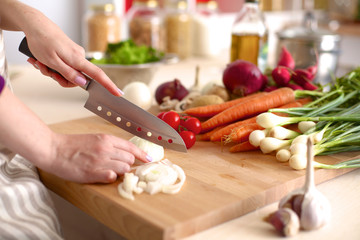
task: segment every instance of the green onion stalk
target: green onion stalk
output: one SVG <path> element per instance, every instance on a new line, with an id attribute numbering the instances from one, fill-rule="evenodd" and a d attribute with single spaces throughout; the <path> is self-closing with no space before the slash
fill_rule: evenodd
<path id="1" fill-rule="evenodd" d="M 360 151 L 360 67 L 338 78 L 336 78 L 329 91 L 321 95 L 312 95 L 313 101 L 303 107 L 298 108 L 280 109 L 270 109 L 269 112 L 278 112 L 287 113 L 289 117 L 274 120 L 274 124 L 280 126 L 295 123 L 302 121 L 316 121 L 316 125 L 303 134 L 308 135 L 322 133 L 322 139 L 314 144 L 314 155 L 327 155 L 352 151 Z M 315 167 L 329 169 L 354 168 L 360 167 L 360 158 L 350 160 L 335 164 L 326 164 L 315 162 Z"/>

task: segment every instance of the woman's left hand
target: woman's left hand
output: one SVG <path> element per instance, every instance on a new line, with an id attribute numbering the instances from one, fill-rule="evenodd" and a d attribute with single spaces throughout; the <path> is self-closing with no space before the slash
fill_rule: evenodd
<path id="1" fill-rule="evenodd" d="M 80 46 L 74 42 L 55 24 L 43 15 L 42 14 L 35 16 L 40 19 L 34 19 L 40 22 L 42 26 L 41 29 L 32 25 L 27 29 L 26 34 L 28 45 L 30 50 L 37 60 L 30 58 L 28 61 L 41 71 L 42 74 L 51 77 L 64 87 L 73 87 L 78 85 L 82 86 L 86 84 L 86 80 L 83 73 L 94 79 L 110 91 L 113 95 L 118 96 L 122 95 L 122 93 L 106 74 L 97 66 L 88 61 L 85 57 L 85 50 Z M 47 67 L 56 70 L 58 73 L 49 70 Z"/>

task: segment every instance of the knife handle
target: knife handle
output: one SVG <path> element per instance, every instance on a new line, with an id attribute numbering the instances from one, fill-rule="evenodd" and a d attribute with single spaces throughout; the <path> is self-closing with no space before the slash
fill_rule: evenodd
<path id="1" fill-rule="evenodd" d="M 33 54 L 31 52 L 28 46 L 27 40 L 26 37 L 24 37 L 19 46 L 19 48 L 18 50 L 25 55 L 36 60 L 37 60 Z M 87 80 L 87 83 L 83 86 L 79 86 L 86 90 L 90 81 L 89 77 L 84 74 L 83 74 Z M 53 69 L 48 67 L 49 70 L 53 72 L 58 74 L 63 77 L 59 72 Z"/>

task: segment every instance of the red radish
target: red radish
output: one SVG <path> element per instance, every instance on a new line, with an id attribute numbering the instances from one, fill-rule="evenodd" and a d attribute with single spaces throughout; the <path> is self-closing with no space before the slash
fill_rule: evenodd
<path id="1" fill-rule="evenodd" d="M 319 60 L 318 53 L 317 51 L 315 52 L 316 56 L 316 64 L 308 67 L 306 70 L 310 73 L 315 77 L 316 73 L 317 75 L 318 65 Z"/>
<path id="2" fill-rule="evenodd" d="M 312 80 L 313 76 L 310 73 L 305 70 L 301 69 L 296 69 L 292 75 L 291 79 L 296 83 L 306 90 L 316 90 L 318 87 L 316 85 L 312 84 L 310 78 L 309 80 L 309 76 Z"/>
<path id="3" fill-rule="evenodd" d="M 314 75 L 309 71 L 305 69 L 296 69 L 295 71 L 294 69 L 294 74 L 301 76 L 301 77 L 310 81 L 312 81 L 314 79 Z"/>
<path id="4" fill-rule="evenodd" d="M 319 88 L 316 86 L 316 85 L 309 81 L 305 81 L 307 82 L 304 82 L 303 86 L 302 84 L 303 89 L 308 90 L 315 90 Z"/>
<path id="5" fill-rule="evenodd" d="M 299 85 L 291 83 L 290 83 L 286 85 L 288 86 L 286 87 L 288 87 L 294 90 L 303 90 L 304 88 Z"/>
<path id="6" fill-rule="evenodd" d="M 306 89 L 304 85 L 305 85 L 313 79 L 313 75 L 312 75 L 307 71 L 303 69 L 295 69 L 291 77 L 291 81 L 292 80 L 297 84 L 301 86 L 305 89 Z M 308 89 L 306 90 L 311 90 L 309 89 Z"/>
<path id="7" fill-rule="evenodd" d="M 263 75 L 258 67 L 252 63 L 244 60 L 237 60 L 227 65 L 227 66 L 223 73 L 223 82 L 225 87 L 232 93 L 241 96 L 246 96 L 250 94 L 254 93 L 258 91 L 263 87 L 264 81 Z"/>
<path id="8" fill-rule="evenodd" d="M 287 67 L 291 69 L 294 69 L 295 67 L 295 62 L 292 56 L 288 50 L 283 45 L 281 52 L 279 60 L 277 66 L 282 66 Z"/>
<path id="9" fill-rule="evenodd" d="M 268 84 L 269 81 L 267 76 L 266 75 L 262 75 L 262 78 L 263 84 L 261 88 L 262 89 L 266 88 Z"/>
<path id="10" fill-rule="evenodd" d="M 273 79 L 278 86 L 286 86 L 289 82 L 291 78 L 291 75 L 288 69 L 288 68 L 283 67 L 279 66 L 279 67 L 274 68 L 271 74 L 272 74 Z"/>
<path id="11" fill-rule="evenodd" d="M 305 70 L 308 71 L 314 78 L 317 72 L 317 66 L 318 68 L 317 64 L 315 65 L 310 66 Z"/>
<path id="12" fill-rule="evenodd" d="M 266 86 L 263 91 L 268 92 L 274 91 L 275 90 L 279 88 L 275 86 Z"/>

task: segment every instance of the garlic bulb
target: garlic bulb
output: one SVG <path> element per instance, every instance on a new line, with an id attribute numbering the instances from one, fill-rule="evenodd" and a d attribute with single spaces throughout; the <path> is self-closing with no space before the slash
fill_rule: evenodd
<path id="1" fill-rule="evenodd" d="M 316 189 L 314 181 L 314 173 L 313 160 L 314 156 L 313 151 L 313 144 L 311 138 L 308 138 L 307 145 L 307 156 L 306 177 L 305 184 L 302 188 L 295 190 L 285 197 L 279 201 L 279 208 L 288 207 L 295 211 L 298 215 L 300 219 L 300 225 L 302 229 L 307 230 L 312 230 L 317 229 L 323 226 L 328 223 L 331 217 L 331 207 L 330 203 L 326 197 L 322 193 Z"/>

